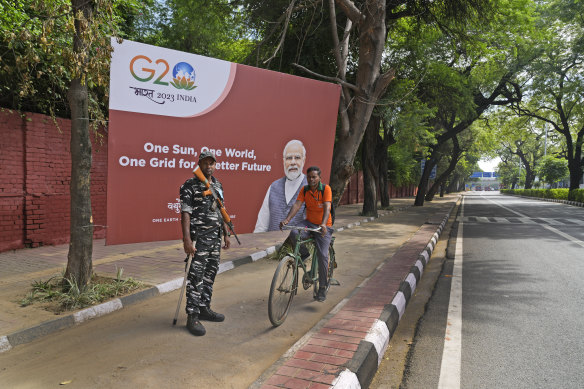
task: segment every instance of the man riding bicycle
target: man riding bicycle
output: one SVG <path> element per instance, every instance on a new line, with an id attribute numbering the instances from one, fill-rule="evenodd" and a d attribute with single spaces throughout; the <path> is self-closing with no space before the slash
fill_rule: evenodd
<path id="1" fill-rule="evenodd" d="M 300 225 L 306 227 L 320 229 L 318 232 L 304 231 L 300 232 L 292 230 L 289 237 L 294 245 L 300 233 L 304 239 L 310 234 L 314 237 L 318 259 L 319 281 L 319 289 L 316 297 L 317 301 L 322 302 L 326 300 L 326 293 L 328 289 L 327 277 L 328 271 L 328 250 L 333 233 L 332 220 L 330 213 L 332 201 L 332 191 L 329 185 L 321 183 L 321 171 L 319 167 L 313 166 L 308 168 L 307 173 L 308 186 L 304 190 L 300 190 L 296 201 L 285 219 L 280 222 L 280 230 L 283 226 L 287 225 L 300 209 L 304 203 L 306 207 L 306 219 Z M 301 249 L 301 254 L 302 258 L 306 258 L 309 254 L 307 248 L 303 246 Z"/>

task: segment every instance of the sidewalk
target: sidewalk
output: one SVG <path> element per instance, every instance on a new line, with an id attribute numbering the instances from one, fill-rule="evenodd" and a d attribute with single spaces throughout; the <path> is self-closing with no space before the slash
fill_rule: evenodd
<path id="1" fill-rule="evenodd" d="M 426 220 L 416 232 L 396 250 L 392 250 L 391 257 L 379 265 L 373 274 L 336 306 L 251 385 L 249 389 L 303 388 L 368 388 L 375 375 L 399 322 L 415 292 L 434 249 L 447 223 L 455 218 L 455 207 L 460 195 L 449 195 L 424 206 L 406 211 L 413 216 L 415 212 L 424 215 Z"/>
<path id="2" fill-rule="evenodd" d="M 0 352 L 8 351 L 13 347 L 20 345 L 62 329 L 70 327 L 92 318 L 98 317 L 128 305 L 181 288 L 184 272 L 184 254 L 181 241 L 150 242 L 133 244 L 106 246 L 104 240 L 95 240 L 94 244 L 93 259 L 93 271 L 101 276 L 115 277 L 118 269 L 123 269 L 123 278 L 131 277 L 146 284 L 147 288 L 139 292 L 86 309 L 55 315 L 36 306 L 20 307 L 17 302 L 27 294 L 33 281 L 46 280 L 53 276 L 61 275 L 66 266 L 68 245 L 48 246 L 0 253 L 0 310 L 3 314 L 0 318 Z M 276 250 L 286 237 L 287 233 L 275 231 L 264 233 L 239 235 L 242 244 L 239 247 L 233 238 L 231 249 L 222 251 L 219 272 L 221 273 L 262 258 Z M 359 216 L 363 204 L 355 204 L 337 207 L 335 227 L 338 232 L 374 219 Z M 414 198 L 391 199 L 392 211 L 379 211 L 380 217 L 412 207 Z M 452 202 L 456 195 L 446 197 L 444 202 Z M 439 205 L 443 201 L 436 199 L 433 204 Z"/>

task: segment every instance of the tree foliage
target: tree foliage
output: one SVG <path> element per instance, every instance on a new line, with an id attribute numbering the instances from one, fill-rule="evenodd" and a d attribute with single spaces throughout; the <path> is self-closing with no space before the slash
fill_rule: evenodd
<path id="1" fill-rule="evenodd" d="M 460 40 L 441 34 L 436 37 L 436 44 L 428 49 L 427 56 L 433 59 L 427 73 L 418 90 L 419 98 L 430 107 L 435 109 L 436 114 L 429 120 L 436 140 L 426 156 L 427 160 L 419 185 L 415 205 L 423 205 L 425 193 L 430 172 L 440 159 L 442 151 L 447 143 L 467 129 L 490 109 L 497 106 L 507 105 L 520 98 L 513 82 L 515 76 L 534 55 L 526 41 L 517 35 L 521 30 L 516 24 L 521 21 L 528 30 L 530 20 L 521 15 L 529 14 L 525 1 L 502 3 L 490 22 L 477 27 L 474 31 L 474 39 Z"/>
<path id="2" fill-rule="evenodd" d="M 148 6 L 135 15 L 128 27 L 128 38 L 144 43 L 217 58 L 234 62 L 242 62 L 248 55 L 253 46 L 253 41 L 247 38 L 248 30 L 244 23 L 244 14 L 237 9 L 233 1 L 225 0 L 168 0 L 164 1 L 148 0 Z"/>
<path id="3" fill-rule="evenodd" d="M 566 159 L 558 158 L 552 155 L 547 155 L 542 158 L 540 165 L 538 169 L 538 173 L 541 179 L 546 183 L 551 185 L 565 178 L 569 172 Z"/>
<path id="4" fill-rule="evenodd" d="M 567 160 L 570 172 L 570 189 L 577 189 L 583 173 L 584 161 L 582 150 L 584 142 L 584 109 L 581 103 L 584 92 L 584 80 L 581 76 L 584 69 L 584 23 L 582 17 L 582 3 L 569 0 L 551 0 L 539 2 L 537 23 L 540 34 L 535 44 L 541 54 L 530 65 L 516 87 L 521 90 L 523 97 L 521 101 L 513 104 L 513 108 L 518 115 L 534 118 L 548 124 L 563 138 L 564 156 Z M 575 12 L 567 12 L 568 8 Z"/>
<path id="5" fill-rule="evenodd" d="M 73 38 L 75 34 L 75 15 L 70 1 L 66 0 L 43 1 L 39 0 L 25 0 L 14 2 L 2 0 L 0 4 L 0 27 L 2 31 L 0 35 L 0 52 L 2 64 L 0 71 L 0 106 L 64 117 L 68 117 L 70 113 L 67 97 L 67 93 L 71 80 L 79 76 L 82 83 L 89 87 L 89 111 L 92 124 L 104 124 L 107 119 L 107 89 L 109 85 L 110 37 L 119 35 L 118 26 L 124 23 L 124 12 L 129 9 L 140 10 L 140 3 L 136 0 L 93 0 L 95 10 L 92 23 L 84 22 L 84 51 L 74 51 Z"/>
<path id="6" fill-rule="evenodd" d="M 248 0 L 243 2 L 257 29 L 262 38 L 256 51 L 258 57 L 264 55 L 268 64 L 279 57 L 280 64 L 289 62 L 291 58 L 300 58 L 300 63 L 294 64 L 307 75 L 339 83 L 342 88 L 336 141 L 334 150 L 330 181 L 335 201 L 339 199 L 353 170 L 353 162 L 373 111 L 395 75 L 395 66 L 389 59 L 393 54 L 386 48 L 393 37 L 394 28 L 400 28 L 400 21 L 408 19 L 411 24 L 419 26 L 432 25 L 440 31 L 453 33 L 465 30 L 461 26 L 484 15 L 491 6 L 489 2 L 459 0 L 441 1 L 404 1 L 365 0 L 361 1 L 339 0 L 329 1 L 306 0 L 277 1 L 271 2 Z M 329 29 L 327 36 L 321 33 Z M 296 52 L 296 57 L 287 54 Z M 313 61 L 308 64 L 301 61 Z"/>

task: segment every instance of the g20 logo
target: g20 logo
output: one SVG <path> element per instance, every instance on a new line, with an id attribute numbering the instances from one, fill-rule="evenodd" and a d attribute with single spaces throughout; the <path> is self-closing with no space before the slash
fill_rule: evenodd
<path id="1" fill-rule="evenodd" d="M 154 61 L 155 66 L 152 65 L 153 61 L 148 57 L 144 55 L 136 55 L 130 62 L 130 71 L 132 75 L 137 81 L 144 82 L 148 82 L 154 78 L 160 71 L 162 71 L 152 83 L 159 85 L 168 86 L 169 82 L 163 81 L 163 78 L 168 74 L 170 67 L 167 61 L 163 59 L 158 59 Z M 189 63 L 183 62 L 179 62 L 174 67 L 172 71 L 173 80 L 169 83 L 177 89 L 191 90 L 195 88 L 195 70 Z"/>

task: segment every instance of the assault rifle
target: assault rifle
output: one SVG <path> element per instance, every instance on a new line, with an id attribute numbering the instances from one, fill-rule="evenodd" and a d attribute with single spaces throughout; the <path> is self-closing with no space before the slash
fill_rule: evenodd
<path id="1" fill-rule="evenodd" d="M 223 220 L 239 244 L 241 245 L 240 241 L 235 233 L 233 225 L 229 216 L 221 200 L 212 186 L 201 170 L 198 165 L 193 171 L 194 175 L 201 181 L 204 183 L 207 188 L 207 190 L 203 192 L 203 196 L 212 195 L 216 202 L 216 203 L 220 210 Z"/>

